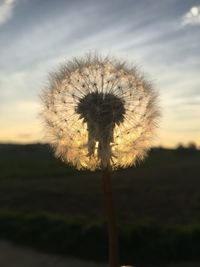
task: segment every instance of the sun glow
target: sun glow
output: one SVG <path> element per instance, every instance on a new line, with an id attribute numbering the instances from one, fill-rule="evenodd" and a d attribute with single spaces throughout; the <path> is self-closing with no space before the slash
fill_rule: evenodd
<path id="1" fill-rule="evenodd" d="M 44 105 L 43 115 L 48 129 L 47 134 L 48 139 L 55 150 L 55 154 L 63 160 L 71 163 L 79 169 L 86 168 L 93 170 L 109 165 L 114 169 L 120 167 L 126 167 L 132 165 L 138 160 L 143 158 L 150 145 L 156 125 L 156 121 L 159 115 L 155 101 L 157 96 L 150 83 L 138 72 L 136 67 L 130 68 L 124 64 L 115 60 L 105 59 L 90 56 L 79 60 L 76 59 L 63 67 L 56 73 L 51 76 L 51 80 L 49 85 L 42 97 Z"/>

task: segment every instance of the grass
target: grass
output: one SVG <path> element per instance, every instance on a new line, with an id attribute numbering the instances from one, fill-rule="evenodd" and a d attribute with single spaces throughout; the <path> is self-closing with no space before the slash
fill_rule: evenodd
<path id="1" fill-rule="evenodd" d="M 107 258 L 108 245 L 107 241 L 106 228 L 105 224 L 101 222 L 96 222 L 90 223 L 80 220 L 67 218 L 63 216 L 57 216 L 49 214 L 26 214 L 10 212 L 0 213 L 0 237 L 10 239 L 14 242 L 31 246 L 44 251 L 62 254 L 88 260 L 100 261 L 105 262 Z M 200 225 L 180 226 L 173 226 L 159 225 L 152 223 L 145 223 L 141 224 L 133 224 L 120 228 L 121 262 L 128 262 L 132 264 L 139 263 L 165 263 L 169 261 L 188 260 L 200 260 Z"/>
<path id="2" fill-rule="evenodd" d="M 107 244 L 105 224 L 101 221 L 104 216 L 100 172 L 79 172 L 57 160 L 53 156 L 48 146 L 39 144 L 26 146 L 8 145 L 0 145 L 0 236 L 44 250 L 61 253 L 72 256 L 104 261 L 107 257 Z M 113 177 L 114 196 L 119 219 L 122 256 L 123 262 L 147 262 L 177 260 L 190 260 L 199 259 L 200 251 L 200 175 L 200 152 L 187 150 L 181 151 L 160 149 L 152 150 L 147 160 L 136 168 L 116 171 Z"/>
<path id="3" fill-rule="evenodd" d="M 0 146 L 0 209 L 13 210 L 21 212 L 48 212 L 72 217 L 77 216 L 88 218 L 88 220 L 98 219 L 105 215 L 102 206 L 102 199 L 101 180 L 100 173 L 96 172 L 79 172 L 55 159 L 47 146 L 38 145 L 30 146 Z M 200 157 L 200 152 L 192 154 L 179 153 L 173 150 L 156 150 L 151 152 L 147 160 L 136 168 L 131 168 L 115 172 L 113 176 L 113 183 L 115 200 L 116 206 L 120 221 L 137 223 L 149 220 L 159 223 L 170 224 L 197 224 L 200 220 L 200 178 L 199 180 L 200 167 L 199 163 Z"/>

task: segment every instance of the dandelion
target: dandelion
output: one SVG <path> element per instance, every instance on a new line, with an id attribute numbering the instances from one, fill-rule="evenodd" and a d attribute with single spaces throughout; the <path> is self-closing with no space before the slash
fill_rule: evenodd
<path id="1" fill-rule="evenodd" d="M 156 103 L 157 94 L 152 87 L 151 83 L 145 79 L 144 75 L 140 72 L 136 66 L 130 67 L 126 63 L 106 57 L 102 58 L 96 55 L 87 55 L 85 58 L 75 59 L 60 67 L 58 71 L 50 75 L 50 82 L 42 96 L 44 107 L 42 115 L 45 121 L 47 128 L 47 136 L 49 142 L 55 150 L 55 155 L 64 161 L 72 164 L 78 169 L 88 169 L 93 171 L 101 168 L 103 181 L 107 214 L 110 245 L 110 267 L 118 267 L 117 255 L 118 246 L 117 241 L 115 216 L 113 211 L 111 190 L 110 171 L 119 168 L 125 168 L 134 164 L 139 160 L 143 159 L 150 147 L 152 138 L 156 127 L 156 122 L 159 114 Z"/>

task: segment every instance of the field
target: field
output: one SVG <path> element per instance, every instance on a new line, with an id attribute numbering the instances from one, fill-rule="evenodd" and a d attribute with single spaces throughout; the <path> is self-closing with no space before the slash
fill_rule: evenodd
<path id="1" fill-rule="evenodd" d="M 99 240 L 99 246 L 105 252 L 104 235 L 105 231 L 100 172 L 77 171 L 55 159 L 49 147 L 45 145 L 37 145 L 0 145 L 0 235 L 4 238 L 13 239 L 55 252 L 63 252 L 68 245 L 68 255 L 89 258 L 86 252 L 82 255 L 83 246 L 71 245 L 62 236 L 63 232 L 66 237 L 70 230 L 72 239 L 92 247 L 95 240 Z M 130 248 L 131 238 L 138 243 L 131 249 L 140 247 L 140 243 L 143 237 L 141 247 L 144 251 L 138 251 L 136 261 L 147 260 L 161 260 L 199 259 L 200 243 L 200 151 L 191 149 L 169 150 L 160 148 L 152 150 L 145 162 L 126 170 L 118 170 L 113 175 L 113 186 L 116 208 L 121 231 L 121 241 L 128 252 Z M 55 224 L 58 231 L 57 236 L 60 243 L 60 248 L 47 245 L 51 241 L 55 241 Z M 93 258 L 97 260 L 105 260 L 106 256 L 103 251 L 103 256 L 94 252 Z M 131 260 L 130 255 L 122 251 L 123 257 Z M 144 242 L 151 244 L 151 248 L 144 246 Z M 84 243 L 89 236 L 89 244 Z M 37 236 L 36 241 L 33 237 L 35 232 Z M 77 247 L 74 255 L 73 246 Z M 43 236 L 46 229 L 47 235 Z M 171 241 L 175 247 L 171 247 Z M 166 250 L 169 246 L 171 251 Z M 180 244 L 184 245 L 181 249 Z M 152 251 L 154 256 L 150 255 Z"/>
<path id="2" fill-rule="evenodd" d="M 102 203 L 101 177 L 99 172 L 79 172 L 55 159 L 52 153 L 48 147 L 44 145 L 26 146 L 11 146 L 1 145 L 0 148 L 0 210 L 7 210 L 37 212 L 47 212 L 56 213 L 72 217 L 76 216 L 80 217 L 84 217 L 90 220 L 102 218 L 103 214 Z M 170 224 L 179 224 L 198 223 L 200 220 L 200 152 L 190 153 L 181 153 L 175 150 L 162 150 L 157 149 L 152 151 L 147 159 L 136 167 L 118 171 L 113 174 L 113 183 L 116 206 L 119 218 L 123 222 L 139 222 L 149 220 L 161 223 Z"/>

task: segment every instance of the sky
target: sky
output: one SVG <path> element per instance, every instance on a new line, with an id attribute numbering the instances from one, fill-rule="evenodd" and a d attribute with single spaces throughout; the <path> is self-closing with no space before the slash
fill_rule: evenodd
<path id="1" fill-rule="evenodd" d="M 138 65 L 147 75 L 159 93 L 159 104 L 162 115 L 154 144 L 169 147 L 175 146 L 179 143 L 187 144 L 192 141 L 200 146 L 200 31 L 200 0 L 139 0 L 57 0 L 0 0 L 0 142 L 24 143 L 39 142 L 45 142 L 43 124 L 40 119 L 41 103 L 39 97 L 43 88 L 46 86 L 49 72 L 55 71 L 61 63 L 89 52 L 97 52 L 102 55 L 110 55 Z"/>

